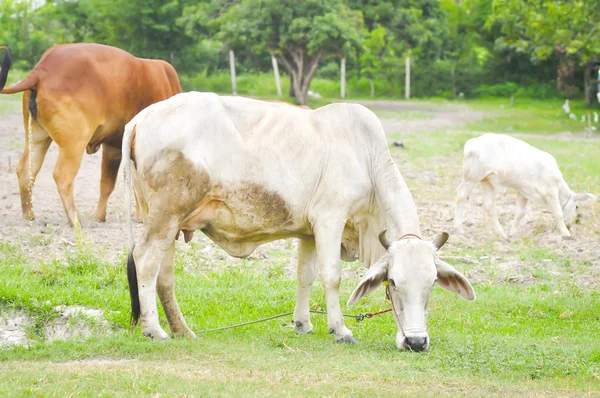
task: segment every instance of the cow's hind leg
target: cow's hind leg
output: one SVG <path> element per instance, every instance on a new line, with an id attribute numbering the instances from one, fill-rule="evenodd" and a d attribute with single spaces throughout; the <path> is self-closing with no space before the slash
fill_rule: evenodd
<path id="1" fill-rule="evenodd" d="M 16 167 L 16 171 L 18 179 L 23 218 L 30 220 L 34 220 L 34 215 L 32 201 L 32 192 L 35 180 L 52 140 L 48 133 L 36 122 L 31 119 L 31 133 L 29 129 L 30 118 L 29 111 L 24 109 L 25 141 L 25 149 Z"/>
<path id="2" fill-rule="evenodd" d="M 528 200 L 525 196 L 518 192 L 517 193 L 517 198 L 515 210 L 514 218 L 510 232 L 510 236 L 515 236 L 518 231 L 518 227 L 521 220 L 525 213 L 526 207 Z"/>
<path id="3" fill-rule="evenodd" d="M 142 331 L 145 336 L 155 339 L 168 339 L 168 335 L 161 327 L 159 323 L 158 313 L 156 300 L 157 286 L 157 282 L 161 266 L 171 249 L 178 229 L 169 227 L 170 223 L 166 222 L 160 227 L 156 227 L 153 222 L 148 224 L 140 241 L 136 244 L 133 254 L 138 293 L 140 314 L 142 326 Z M 167 262 L 173 262 L 171 257 Z"/>
<path id="4" fill-rule="evenodd" d="M 491 219 L 493 230 L 499 235 L 506 239 L 507 237 L 503 230 L 499 220 L 497 210 L 495 204 L 495 192 L 494 188 L 492 184 L 486 180 L 482 181 L 483 194 L 484 206 L 489 215 Z"/>
<path id="5" fill-rule="evenodd" d="M 339 287 L 341 279 L 341 265 L 340 252 L 342 236 L 345 221 L 338 222 L 332 217 L 323 217 L 324 222 L 315 226 L 315 237 L 317 256 L 321 279 L 325 290 L 328 322 L 329 332 L 335 335 L 335 341 L 351 343 L 356 343 L 351 331 L 345 326 L 339 300 Z"/>
<path id="6" fill-rule="evenodd" d="M 299 334 L 311 333 L 314 329 L 310 319 L 309 297 L 312 285 L 315 279 L 317 271 L 317 263 L 315 243 L 313 240 L 299 240 L 298 253 L 298 268 L 297 272 L 298 288 L 297 299 L 293 317 L 294 323 L 294 330 Z"/>
<path id="7" fill-rule="evenodd" d="M 119 166 L 121 161 L 121 150 L 113 146 L 106 144 L 102 144 L 102 166 L 100 188 L 100 195 L 98 203 L 93 216 L 95 220 L 102 222 L 106 221 L 106 212 L 108 199 L 114 189 L 117 178 Z"/>
<path id="8" fill-rule="evenodd" d="M 175 242 L 173 242 L 162 261 L 159 272 L 157 282 L 157 291 L 171 328 L 172 334 L 176 336 L 196 337 L 187 325 L 178 305 L 175 295 L 174 286 L 174 256 Z"/>
<path id="9" fill-rule="evenodd" d="M 463 178 L 461 184 L 459 185 L 456 199 L 456 206 L 454 222 L 454 227 L 457 234 L 464 234 L 463 224 L 464 220 L 464 210 L 465 204 L 470 194 L 476 185 L 476 182 Z"/>
<path id="10" fill-rule="evenodd" d="M 79 144 L 75 143 L 66 147 L 59 146 L 59 156 L 53 174 L 54 179 L 66 213 L 70 224 L 75 227 L 79 227 L 80 223 L 77 211 L 75 206 L 73 194 L 74 186 L 74 181 L 79 169 L 85 148 L 85 143 L 81 142 Z"/>

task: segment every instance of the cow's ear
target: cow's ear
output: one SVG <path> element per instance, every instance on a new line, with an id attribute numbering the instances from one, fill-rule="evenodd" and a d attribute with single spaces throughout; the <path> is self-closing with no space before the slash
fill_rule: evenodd
<path id="1" fill-rule="evenodd" d="M 577 193 L 573 193 L 575 201 L 579 202 L 578 203 L 591 201 L 595 201 L 599 199 L 596 195 L 588 193 Z"/>
<path id="2" fill-rule="evenodd" d="M 476 297 L 474 290 L 469 281 L 459 272 L 450 265 L 436 257 L 435 262 L 437 270 L 437 280 L 439 285 L 443 288 L 459 295 L 468 300 L 474 300 Z"/>
<path id="3" fill-rule="evenodd" d="M 366 273 L 360 281 L 357 287 L 356 287 L 347 303 L 348 306 L 354 305 L 360 299 L 379 287 L 387 278 L 388 263 L 389 259 L 389 255 L 387 252 L 383 257 L 369 268 Z"/>

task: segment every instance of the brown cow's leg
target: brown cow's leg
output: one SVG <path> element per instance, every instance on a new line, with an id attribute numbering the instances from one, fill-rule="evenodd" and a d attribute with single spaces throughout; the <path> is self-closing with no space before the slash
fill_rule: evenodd
<path id="1" fill-rule="evenodd" d="M 173 336 L 183 336 L 195 338 L 195 334 L 189 329 L 181 312 L 176 299 L 174 289 L 174 257 L 175 241 L 165 255 L 160 268 L 157 281 L 157 291 L 171 328 Z"/>
<path id="2" fill-rule="evenodd" d="M 52 140 L 46 131 L 39 126 L 36 122 L 32 121 L 31 130 L 31 143 L 30 140 L 30 135 L 28 130 L 29 114 L 27 111 L 24 117 L 25 127 L 25 149 L 17 165 L 16 169 L 19 185 L 23 217 L 29 220 L 34 220 L 34 214 L 32 204 L 32 192 L 35 180 Z"/>
<path id="3" fill-rule="evenodd" d="M 107 144 L 103 144 L 102 155 L 102 167 L 100 187 L 100 195 L 98 203 L 94 213 L 94 219 L 100 222 L 106 221 L 106 212 L 108 199 L 114 189 L 117 178 L 118 171 L 121 160 L 121 150 L 113 146 Z"/>
<path id="4" fill-rule="evenodd" d="M 59 156 L 53 174 L 54 179 L 57 185 L 58 191 L 70 224 L 76 227 L 80 227 L 80 223 L 74 202 L 73 193 L 73 183 L 79 169 L 85 148 L 85 142 L 64 147 L 59 146 Z"/>

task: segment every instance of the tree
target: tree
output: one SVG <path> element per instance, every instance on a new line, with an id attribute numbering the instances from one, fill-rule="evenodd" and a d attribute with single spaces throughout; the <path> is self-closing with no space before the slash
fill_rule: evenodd
<path id="1" fill-rule="evenodd" d="M 375 94 L 374 89 L 374 81 L 375 75 L 379 70 L 381 66 L 381 57 L 386 45 L 385 34 L 386 36 L 386 31 L 383 26 L 379 26 L 366 34 L 363 44 L 364 50 L 360 55 L 361 73 L 369 79 L 370 87 L 370 94 L 372 98 Z"/>
<path id="2" fill-rule="evenodd" d="M 491 56 L 492 44 L 483 36 L 485 23 L 491 12 L 491 0 L 441 0 L 440 4 L 446 15 L 445 35 L 443 50 L 440 56 L 436 61 L 442 68 L 451 74 L 452 96 L 456 97 L 457 90 L 456 77 L 457 71 L 463 71 L 468 70 L 474 75 L 481 71 Z"/>
<path id="3" fill-rule="evenodd" d="M 575 71 L 576 65 L 586 65 L 600 54 L 600 31 L 598 23 L 600 19 L 600 8 L 597 1 L 591 0 L 527 0 L 494 0 L 493 11 L 488 24 L 500 24 L 502 36 L 496 42 L 498 48 L 512 48 L 518 52 L 528 53 L 533 60 L 545 60 L 552 56 L 558 57 L 559 61 L 557 71 L 557 89 L 569 97 L 574 94 L 574 86 L 568 83 Z"/>
<path id="4" fill-rule="evenodd" d="M 360 47 L 362 24 L 362 15 L 358 12 L 348 9 L 342 0 L 244 0 L 230 7 L 212 23 L 219 28 L 218 37 L 233 49 L 258 53 L 272 53 L 289 74 L 294 95 L 300 104 L 307 104 L 307 94 L 310 83 L 318 67 L 320 61 L 325 54 L 341 54 Z"/>

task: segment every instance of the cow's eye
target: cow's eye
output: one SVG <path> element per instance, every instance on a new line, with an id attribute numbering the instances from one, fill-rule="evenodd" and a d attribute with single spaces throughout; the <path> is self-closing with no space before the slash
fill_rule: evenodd
<path id="1" fill-rule="evenodd" d="M 391 286 L 395 288 L 396 287 L 395 283 L 393 279 L 389 279 L 388 281 Z"/>

